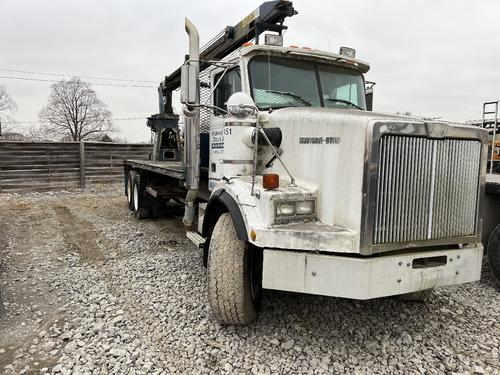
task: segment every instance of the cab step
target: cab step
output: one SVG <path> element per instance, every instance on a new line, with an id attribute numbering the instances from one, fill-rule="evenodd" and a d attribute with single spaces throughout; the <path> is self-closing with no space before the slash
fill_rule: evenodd
<path id="1" fill-rule="evenodd" d="M 187 238 L 199 248 L 201 248 L 204 246 L 206 239 L 199 234 L 199 233 L 192 231 L 187 231 L 186 234 Z"/>

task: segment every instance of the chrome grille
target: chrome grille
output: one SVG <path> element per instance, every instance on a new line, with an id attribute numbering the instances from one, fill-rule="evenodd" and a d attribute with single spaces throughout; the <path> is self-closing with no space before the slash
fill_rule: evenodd
<path id="1" fill-rule="evenodd" d="M 481 142 L 474 140 L 438 139 L 393 135 L 386 135 L 381 138 L 379 161 L 373 244 L 404 242 L 464 236 L 475 234 L 481 148 Z"/>

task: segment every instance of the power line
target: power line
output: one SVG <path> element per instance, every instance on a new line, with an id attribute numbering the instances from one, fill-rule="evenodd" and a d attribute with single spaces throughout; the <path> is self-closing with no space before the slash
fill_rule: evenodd
<path id="1" fill-rule="evenodd" d="M 6 124 L 44 124 L 44 122 L 36 121 L 9 121 L 5 122 L 2 123 Z M 127 117 L 125 118 L 114 118 L 111 120 L 116 121 L 120 121 L 139 120 L 145 120 L 148 118 L 142 117 Z"/>
<path id="2" fill-rule="evenodd" d="M 158 81 L 148 80 L 128 79 L 116 78 L 96 76 L 90 76 L 75 74 L 66 74 L 56 73 L 40 72 L 28 71 L 24 70 L 6 69 L 0 68 L 0 71 L 29 74 L 36 75 L 61 76 L 59 77 L 77 77 L 86 79 L 103 80 L 113 81 L 134 82 L 144 82 L 155 83 Z"/>
<path id="3" fill-rule="evenodd" d="M 104 83 L 88 82 L 89 84 L 94 85 L 102 86 L 119 87 L 143 88 L 156 88 L 155 86 L 141 85 L 130 85 L 122 84 Z M 22 80 L 25 81 L 34 81 L 41 82 L 56 83 L 61 82 L 57 80 L 53 80 L 38 78 L 17 77 L 1 76 L 0 76 L 0 79 Z"/>
<path id="4" fill-rule="evenodd" d="M 112 120 L 116 121 L 120 121 L 135 120 L 145 120 L 148 118 L 142 117 L 130 117 L 128 118 L 117 118 Z"/>

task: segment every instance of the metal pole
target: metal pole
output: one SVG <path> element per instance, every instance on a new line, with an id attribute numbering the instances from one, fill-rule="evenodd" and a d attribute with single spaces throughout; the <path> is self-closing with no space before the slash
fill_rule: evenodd
<path id="1" fill-rule="evenodd" d="M 251 191 L 251 196 L 254 196 L 254 190 L 256 179 L 257 168 L 258 148 L 258 142 L 260 130 L 259 118 L 257 115 L 257 120 L 255 134 L 253 160 L 252 184 Z"/>
<path id="2" fill-rule="evenodd" d="M 491 152 L 490 163 L 490 169 L 489 173 L 491 174 L 493 173 L 494 155 L 496 144 L 496 137 L 498 122 L 498 114 L 499 102 L 498 100 L 495 104 L 495 113 L 494 124 L 492 142 Z M 484 116 L 484 110 L 483 112 L 483 118 Z"/>
<path id="3" fill-rule="evenodd" d="M 79 145 L 80 165 L 80 188 L 83 189 L 86 187 L 85 163 L 85 146 L 83 141 L 80 141 Z"/>

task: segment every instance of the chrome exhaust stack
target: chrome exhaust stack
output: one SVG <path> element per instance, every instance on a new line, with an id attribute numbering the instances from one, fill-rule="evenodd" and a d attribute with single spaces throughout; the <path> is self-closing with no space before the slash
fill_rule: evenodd
<path id="1" fill-rule="evenodd" d="M 193 225 L 195 214 L 195 202 L 199 188 L 200 148 L 200 124 L 199 107 L 200 103 L 199 88 L 199 34 L 194 24 L 187 18 L 185 18 L 185 29 L 189 37 L 189 60 L 182 66 L 181 89 L 181 101 L 185 106 L 183 111 L 184 115 L 184 162 L 186 170 L 186 186 L 188 190 L 185 201 L 185 212 L 183 220 L 184 225 L 189 227 Z"/>

